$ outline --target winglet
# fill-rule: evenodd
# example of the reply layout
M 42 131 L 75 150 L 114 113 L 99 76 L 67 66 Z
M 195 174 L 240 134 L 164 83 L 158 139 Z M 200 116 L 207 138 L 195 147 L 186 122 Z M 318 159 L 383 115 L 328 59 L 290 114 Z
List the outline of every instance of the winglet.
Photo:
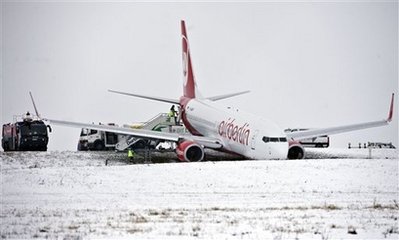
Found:
M 31 92 L 29 90 L 30 97 L 35 111 L 36 115 L 40 120 L 41 118 L 41 117 L 38 111 L 33 97 Z
M 385 121 L 390 122 L 391 122 L 393 115 L 394 99 L 394 93 L 392 93 L 391 101 L 390 106 L 389 114 L 387 120 Z

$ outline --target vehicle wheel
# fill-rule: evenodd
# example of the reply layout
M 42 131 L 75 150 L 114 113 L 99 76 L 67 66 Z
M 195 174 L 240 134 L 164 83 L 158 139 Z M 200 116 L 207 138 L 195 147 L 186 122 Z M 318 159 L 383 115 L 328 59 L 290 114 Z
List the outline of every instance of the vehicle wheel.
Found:
M 84 146 L 80 143 L 78 143 L 77 150 L 80 151 L 87 151 L 88 149 L 88 148 Z
M 8 144 L 8 142 L 3 142 L 2 146 L 4 151 L 7 152 L 5 151 L 9 151 Z
M 101 141 L 96 141 L 94 144 L 94 150 L 101 151 L 105 149 L 104 143 Z

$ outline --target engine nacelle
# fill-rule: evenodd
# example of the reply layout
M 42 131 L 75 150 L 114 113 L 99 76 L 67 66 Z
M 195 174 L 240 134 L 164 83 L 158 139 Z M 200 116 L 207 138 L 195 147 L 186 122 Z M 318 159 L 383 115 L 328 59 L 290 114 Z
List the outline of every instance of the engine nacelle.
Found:
M 202 146 L 192 141 L 184 141 L 180 143 L 179 143 L 176 149 L 176 153 L 180 161 L 184 161 L 195 162 L 200 161 L 204 159 L 204 150 Z
M 305 150 L 302 145 L 301 145 L 299 141 L 289 141 L 289 147 L 288 154 L 287 158 L 290 159 L 303 159 L 305 155 Z

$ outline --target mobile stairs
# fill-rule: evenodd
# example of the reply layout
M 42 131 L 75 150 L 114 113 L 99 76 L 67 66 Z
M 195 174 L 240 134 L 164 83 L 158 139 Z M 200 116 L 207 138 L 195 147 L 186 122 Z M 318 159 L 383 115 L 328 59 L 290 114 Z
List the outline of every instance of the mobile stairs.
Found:
M 138 126 L 136 126 L 133 128 L 149 130 L 160 131 L 161 128 L 163 128 L 171 126 L 182 126 L 178 123 L 181 122 L 178 120 L 176 125 L 174 118 L 169 116 L 167 113 L 160 113 L 148 121 L 143 123 Z M 118 151 L 123 151 L 137 143 L 143 139 L 141 138 L 127 135 L 123 135 L 120 141 L 115 145 L 115 149 Z M 124 127 L 130 128 L 133 126 L 124 125 Z

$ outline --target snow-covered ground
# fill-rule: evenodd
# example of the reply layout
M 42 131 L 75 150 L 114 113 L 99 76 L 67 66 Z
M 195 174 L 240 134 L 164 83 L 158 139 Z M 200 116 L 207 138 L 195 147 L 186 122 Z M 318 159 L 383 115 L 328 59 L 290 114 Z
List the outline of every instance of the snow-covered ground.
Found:
M 213 239 L 275 239 L 298 238 L 332 239 L 349 238 L 366 239 L 399 238 L 398 220 L 399 214 L 398 152 L 394 150 L 382 150 L 371 159 L 366 159 L 368 152 L 364 155 L 357 150 L 332 150 L 328 153 L 318 150 L 312 150 L 313 156 L 336 154 L 341 158 L 329 159 L 314 159 L 283 161 L 230 161 L 191 163 L 172 163 L 131 165 L 121 160 L 121 156 L 114 156 L 110 153 L 51 152 L 43 153 L 1 153 L 1 238 L 90 238 L 185 239 L 190 238 Z M 105 167 L 106 158 L 112 163 Z
M 305 148 L 305 158 L 310 159 L 323 159 L 330 158 L 328 159 L 345 158 L 362 158 L 385 159 L 398 159 L 398 151 L 395 149 L 384 149 L 380 148 L 374 149 L 363 148 L 359 149 L 354 148 L 354 149 L 327 148 L 326 148 Z

